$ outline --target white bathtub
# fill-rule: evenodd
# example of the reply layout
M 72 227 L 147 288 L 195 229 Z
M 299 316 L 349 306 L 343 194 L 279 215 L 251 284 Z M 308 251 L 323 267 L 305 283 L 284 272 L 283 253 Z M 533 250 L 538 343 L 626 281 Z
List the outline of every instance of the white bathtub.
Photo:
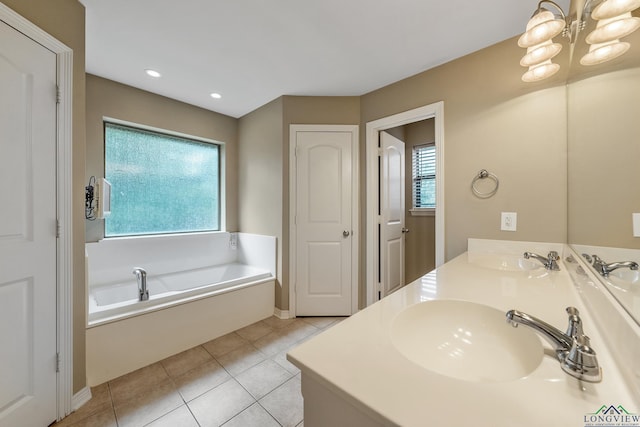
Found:
M 90 386 L 100 384 L 273 315 L 275 303 L 276 269 L 276 237 L 239 233 L 202 233 L 189 235 L 163 236 L 123 239 L 112 239 L 86 244 L 88 296 L 86 341 L 87 381 Z M 146 269 L 149 294 L 149 301 L 139 301 L 137 283 L 132 271 L 135 266 Z
M 131 273 L 131 280 L 124 282 L 120 281 L 91 287 L 89 295 L 88 326 L 91 327 L 108 322 L 146 313 L 191 301 L 197 298 L 202 298 L 236 290 L 261 283 L 273 279 L 272 273 L 268 270 L 239 263 L 232 263 L 223 265 L 157 275 L 148 272 L 147 277 L 148 301 L 139 301 L 138 288 L 135 276 Z

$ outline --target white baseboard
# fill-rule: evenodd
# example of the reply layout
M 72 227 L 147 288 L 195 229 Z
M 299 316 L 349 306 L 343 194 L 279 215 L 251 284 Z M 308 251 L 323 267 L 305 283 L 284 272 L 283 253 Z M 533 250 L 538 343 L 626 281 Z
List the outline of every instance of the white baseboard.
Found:
M 291 315 L 289 310 L 283 310 L 279 309 L 276 307 L 274 307 L 274 315 L 280 319 L 289 319 L 293 317 L 295 317 Z
M 73 395 L 71 403 L 72 407 L 72 411 L 76 411 L 86 403 L 92 398 L 90 387 L 86 386 L 77 393 Z

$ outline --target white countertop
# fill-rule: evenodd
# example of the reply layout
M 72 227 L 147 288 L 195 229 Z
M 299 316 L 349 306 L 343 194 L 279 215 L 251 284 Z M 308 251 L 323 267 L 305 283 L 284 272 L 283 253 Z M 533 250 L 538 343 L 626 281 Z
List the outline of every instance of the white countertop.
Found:
M 590 314 L 585 307 L 573 284 L 564 262 L 560 263 L 561 271 L 534 270 L 530 271 L 502 271 L 475 263 L 478 252 L 465 253 L 289 352 L 288 359 L 302 370 L 302 374 L 322 384 L 332 392 L 385 425 L 414 426 L 562 426 L 585 426 L 585 416 L 596 412 L 604 405 L 621 406 L 640 414 L 640 402 L 631 394 Z M 437 299 L 463 300 L 487 305 L 505 312 L 511 309 L 521 310 L 563 330 L 567 324 L 566 306 L 575 306 L 580 310 L 585 332 L 590 338 L 603 371 L 603 380 L 599 383 L 590 383 L 577 380 L 563 372 L 557 359 L 546 354 L 538 368 L 527 377 L 512 381 L 498 382 L 475 382 L 456 379 L 430 371 L 408 360 L 393 345 L 390 332 L 394 318 L 406 308 L 419 303 Z M 520 245 L 508 248 L 515 253 L 522 254 Z M 540 339 L 545 348 L 551 349 L 547 341 Z M 543 253 L 539 248 L 526 249 Z

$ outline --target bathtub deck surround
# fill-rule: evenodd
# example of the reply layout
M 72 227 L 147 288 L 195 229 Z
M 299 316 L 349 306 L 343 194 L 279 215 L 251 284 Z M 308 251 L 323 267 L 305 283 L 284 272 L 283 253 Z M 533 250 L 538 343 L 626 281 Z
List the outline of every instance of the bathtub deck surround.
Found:
M 193 426 L 222 425 L 230 427 L 258 427 L 301 426 L 303 414 L 299 370 L 285 360 L 285 354 L 288 349 L 338 323 L 343 318 L 302 318 L 282 320 L 272 316 L 223 336 L 196 346 L 130 373 L 93 387 L 91 400 L 77 411 L 53 426 L 58 427 L 87 426 L 125 427 L 149 425 L 154 426 Z
M 86 245 L 88 288 L 87 370 L 88 384 L 92 386 L 109 380 L 268 317 L 274 314 L 275 256 L 275 237 L 241 233 L 198 233 L 172 236 L 155 236 L 123 239 L 109 239 Z M 147 273 L 148 300 L 140 301 L 138 283 L 132 271 L 136 268 L 143 268 Z
M 567 245 L 524 242 L 506 242 L 473 239 L 469 241 L 468 251 L 428 274 L 342 322 L 327 332 L 309 340 L 289 352 L 288 360 L 301 369 L 305 412 L 305 426 L 321 426 L 347 422 L 351 427 L 436 425 L 441 426 L 477 425 L 508 426 L 585 426 L 585 416 L 596 413 L 603 405 L 622 406 L 630 412 L 640 413 L 640 391 L 637 386 L 637 361 L 640 357 L 638 325 L 623 319 L 628 313 L 609 304 L 602 319 L 603 307 L 611 299 L 592 280 L 588 291 L 602 296 L 583 301 L 584 292 L 572 278 L 578 267 L 575 254 Z M 563 371 L 551 345 L 530 329 L 522 327 L 513 329 L 506 322 L 506 311 L 517 309 L 537 317 L 561 330 L 567 327 L 567 307 L 576 307 L 603 371 L 602 381 L 593 383 L 578 380 Z M 454 307 L 467 304 L 476 307 L 478 312 L 496 312 L 500 320 L 492 328 L 506 328 L 489 334 L 480 326 L 485 314 L 478 314 L 478 322 L 456 322 Z M 527 361 L 525 370 L 510 376 L 502 376 L 501 364 L 510 361 L 492 353 L 485 340 L 506 337 L 501 348 L 515 352 L 511 356 Z M 423 357 L 441 357 L 452 363 L 472 364 L 478 369 L 461 377 L 459 370 L 449 370 L 445 362 L 436 371 L 435 364 L 423 363 Z M 559 271 L 547 270 L 539 261 L 523 259 L 526 251 L 544 254 L 557 250 Z M 526 348 L 511 345 L 510 336 L 514 333 L 531 335 L 535 340 Z M 451 326 L 451 339 L 437 348 L 431 344 L 447 326 Z M 444 310 L 439 317 L 433 313 L 440 302 L 451 304 L 451 310 Z M 620 349 L 620 332 L 630 341 L 629 349 Z M 410 340 L 405 336 L 410 325 L 419 338 Z M 475 359 L 464 361 L 469 354 L 476 354 Z

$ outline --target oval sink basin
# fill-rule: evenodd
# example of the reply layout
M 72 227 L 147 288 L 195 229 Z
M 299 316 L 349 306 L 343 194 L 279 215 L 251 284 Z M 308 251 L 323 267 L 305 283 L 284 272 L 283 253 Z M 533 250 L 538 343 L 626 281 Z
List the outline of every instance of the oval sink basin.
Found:
M 630 285 L 638 283 L 640 280 L 640 270 L 621 269 L 617 269 L 609 273 L 609 278 L 617 283 L 616 284 Z
M 514 380 L 527 376 L 537 368 L 541 362 L 544 353 L 542 343 L 533 331 L 522 327 L 515 329 L 506 322 L 505 312 L 483 305 L 469 302 L 449 300 L 436 300 L 413 305 L 400 313 L 394 320 L 391 327 L 391 336 L 394 347 L 406 358 L 426 369 L 443 375 L 467 381 L 486 382 L 497 382 Z
M 525 259 L 521 256 L 511 255 L 487 254 L 473 254 L 469 253 L 468 258 L 469 262 L 478 266 L 490 269 L 504 271 L 520 271 L 543 270 L 544 268 L 540 262 L 529 259 Z

